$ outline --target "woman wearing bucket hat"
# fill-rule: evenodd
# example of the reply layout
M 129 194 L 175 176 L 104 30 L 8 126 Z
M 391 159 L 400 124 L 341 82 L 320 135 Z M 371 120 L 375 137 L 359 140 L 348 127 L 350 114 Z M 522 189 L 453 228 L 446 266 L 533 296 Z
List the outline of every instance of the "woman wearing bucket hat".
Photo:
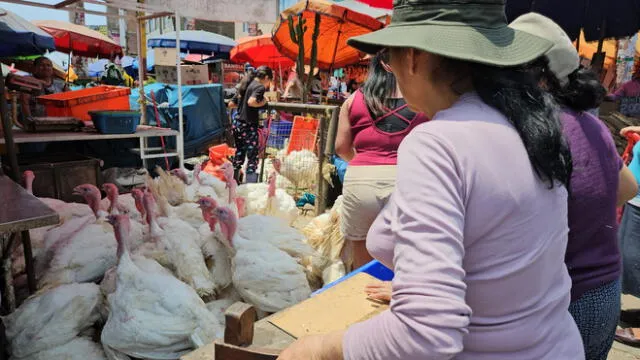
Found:
M 617 224 L 616 208 L 635 196 L 638 189 L 636 180 L 619 155 L 610 132 L 603 122 L 586 111 L 600 105 L 606 94 L 596 75 L 589 70 L 580 68 L 579 55 L 566 33 L 550 19 L 539 14 L 531 13 L 522 16 L 512 22 L 511 27 L 552 41 L 555 45 L 532 68 L 539 78 L 542 86 L 548 90 L 562 107 L 561 123 L 572 154 L 573 168 L 571 179 L 571 195 L 568 202 L 569 238 L 565 259 L 572 281 L 570 312 L 578 325 L 584 345 L 587 360 L 606 360 L 612 345 L 620 312 L 620 292 L 621 256 L 616 234 Z
M 571 156 L 563 138 L 553 99 L 539 87 L 524 65 L 542 56 L 553 44 L 547 40 L 507 27 L 503 0 L 395 0 L 391 26 L 380 31 L 350 39 L 349 44 L 367 53 L 390 52 L 388 67 L 395 74 L 405 100 L 414 111 L 423 112 L 432 120 L 417 127 L 402 142 L 398 152 L 396 191 L 369 231 L 367 248 L 372 255 L 395 271 L 390 309 L 370 319 L 350 326 L 346 331 L 300 339 L 282 353 L 280 359 L 389 359 L 558 360 L 585 359 L 579 331 L 568 310 L 571 282 L 564 260 L 567 238 L 567 191 L 571 170 Z

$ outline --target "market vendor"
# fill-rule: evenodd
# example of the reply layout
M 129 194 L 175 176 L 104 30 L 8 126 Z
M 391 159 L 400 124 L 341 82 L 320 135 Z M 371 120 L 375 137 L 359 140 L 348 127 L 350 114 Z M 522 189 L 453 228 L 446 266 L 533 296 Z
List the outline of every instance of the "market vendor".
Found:
M 37 97 L 39 96 L 52 94 L 69 91 L 69 89 L 66 83 L 62 80 L 55 77 L 54 74 L 53 64 L 51 60 L 43 56 L 36 58 L 33 62 L 33 68 L 32 75 L 43 83 L 43 89 L 41 93 L 36 93 L 28 94 L 23 92 L 20 96 L 20 103 L 23 117 L 26 118 L 32 116 L 44 116 L 46 115 L 44 107 L 37 102 Z
M 506 26 L 505 0 L 398 0 L 394 2 L 392 23 L 382 30 L 350 39 L 349 44 L 366 53 L 389 52 L 389 66 L 410 109 L 433 119 L 416 127 L 405 137 L 398 151 L 396 189 L 367 234 L 367 248 L 372 256 L 394 271 L 390 308 L 367 320 L 351 325 L 348 329 L 320 336 L 301 337 L 281 353 L 279 359 L 418 360 L 576 360 L 585 358 L 581 335 L 569 312 L 571 281 L 564 259 L 568 238 L 568 187 L 571 174 L 571 154 L 564 140 L 556 106 L 551 96 L 542 90 L 525 65 L 544 54 L 553 44 L 547 40 Z

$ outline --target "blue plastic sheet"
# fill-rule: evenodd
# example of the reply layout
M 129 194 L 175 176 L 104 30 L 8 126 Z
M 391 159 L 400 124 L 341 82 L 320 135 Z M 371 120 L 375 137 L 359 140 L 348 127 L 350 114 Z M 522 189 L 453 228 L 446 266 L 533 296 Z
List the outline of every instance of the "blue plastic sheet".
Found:
M 228 121 L 223 96 L 222 86 L 218 84 L 207 84 L 203 85 L 182 86 L 183 99 L 184 143 L 185 157 L 198 155 L 211 140 L 222 134 Z M 178 86 L 159 83 L 145 85 L 145 94 L 150 100 L 153 91 L 158 108 L 159 119 L 156 118 L 156 112 L 151 102 L 146 108 L 146 115 L 147 123 L 154 126 L 158 120 L 161 126 L 178 130 Z M 138 99 L 139 95 L 137 91 L 133 91 L 130 100 L 131 109 L 139 109 Z M 171 138 L 168 143 L 170 147 L 175 147 L 175 139 Z
M 341 183 L 344 183 L 344 179 L 346 171 L 348 166 L 348 162 L 345 161 L 339 157 L 335 155 L 334 154 L 332 161 L 334 166 L 336 166 L 336 170 Z

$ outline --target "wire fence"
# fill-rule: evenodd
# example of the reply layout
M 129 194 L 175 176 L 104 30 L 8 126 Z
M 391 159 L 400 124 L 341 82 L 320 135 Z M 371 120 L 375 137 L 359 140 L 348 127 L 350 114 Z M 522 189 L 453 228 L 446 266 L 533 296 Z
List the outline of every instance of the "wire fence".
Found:
M 264 121 L 263 140 L 263 149 L 261 153 L 260 178 L 264 182 L 273 171 L 277 175 L 277 187 L 285 189 L 296 199 L 301 207 L 308 204 L 305 208 L 309 209 L 311 205 L 317 214 L 324 213 L 326 206 L 326 200 L 332 166 L 329 161 L 334 153 L 334 145 L 338 119 L 339 107 L 327 105 L 309 105 L 285 103 L 269 103 L 269 117 Z

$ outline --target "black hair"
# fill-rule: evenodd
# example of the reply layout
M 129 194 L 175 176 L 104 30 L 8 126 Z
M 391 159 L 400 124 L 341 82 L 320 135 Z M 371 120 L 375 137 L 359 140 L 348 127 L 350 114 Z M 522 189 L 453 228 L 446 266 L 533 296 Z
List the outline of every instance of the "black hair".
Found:
M 240 97 L 244 96 L 249 85 L 255 78 L 262 79 L 266 78 L 273 79 L 273 73 L 272 69 L 267 66 L 261 66 L 254 70 L 249 69 L 245 77 L 241 80 L 240 85 L 238 88 L 238 93 Z
M 544 181 L 549 182 L 549 187 L 553 188 L 557 181 L 569 189 L 572 166 L 572 160 L 569 148 L 564 138 L 560 121 L 558 107 L 552 96 L 540 87 L 536 78 L 528 66 L 500 67 L 443 58 L 444 65 L 448 68 L 450 74 L 468 74 L 471 84 L 478 95 L 485 103 L 501 112 L 515 128 L 523 142 L 530 161 L 537 175 Z
M 41 63 L 46 60 L 46 61 L 53 62 L 50 59 L 44 56 L 41 56 L 33 60 L 33 66 L 36 67 L 40 65 L 40 63 Z
M 598 77 L 595 73 L 588 69 L 581 67 L 577 69 L 568 76 L 568 83 L 562 86 L 560 81 L 550 69 L 547 57 L 542 57 L 531 64 L 532 72 L 538 76 L 539 82 L 543 83 L 548 90 L 559 104 L 565 106 L 574 111 L 581 112 L 596 108 L 600 106 L 606 96 L 607 92 L 600 82 Z
M 388 101 L 394 94 L 396 90 L 396 80 L 393 74 L 385 70 L 381 62 L 386 60 L 384 54 L 379 53 L 372 58 L 371 61 L 367 78 L 362 85 L 361 90 L 364 96 L 366 105 L 373 118 L 379 118 L 388 112 L 387 105 Z

